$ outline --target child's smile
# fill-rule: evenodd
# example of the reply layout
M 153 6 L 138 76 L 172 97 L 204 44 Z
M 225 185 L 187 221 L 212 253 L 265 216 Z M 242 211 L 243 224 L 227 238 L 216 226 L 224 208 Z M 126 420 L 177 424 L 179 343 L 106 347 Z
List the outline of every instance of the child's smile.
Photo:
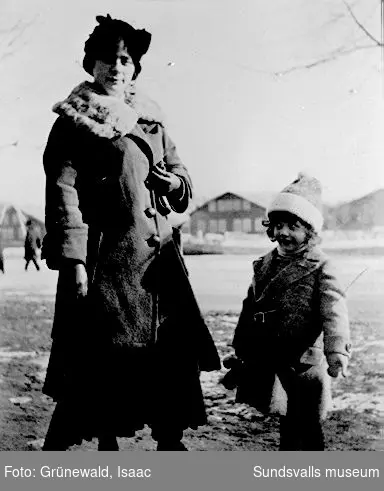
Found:
M 298 220 L 294 219 L 287 221 L 280 221 L 275 224 L 274 231 L 274 236 L 276 240 L 282 249 L 286 252 L 292 253 L 303 245 L 306 239 L 307 235 L 307 229 L 303 223 Z

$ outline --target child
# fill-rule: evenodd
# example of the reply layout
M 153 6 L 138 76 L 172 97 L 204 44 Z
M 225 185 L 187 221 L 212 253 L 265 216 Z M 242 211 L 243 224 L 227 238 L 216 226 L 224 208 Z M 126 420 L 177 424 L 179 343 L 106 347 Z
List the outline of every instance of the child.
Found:
M 336 378 L 340 372 L 345 377 L 351 349 L 349 337 L 349 326 L 345 295 L 336 277 L 330 259 L 318 248 L 319 234 L 323 224 L 320 183 L 314 178 L 300 174 L 298 178 L 278 195 L 267 210 L 268 220 L 264 224 L 272 242 L 277 242 L 277 248 L 253 262 L 254 275 L 234 334 L 233 346 L 241 367 L 237 382 L 237 401 L 250 404 L 263 413 L 280 413 L 280 450 L 325 450 L 322 426 L 331 397 L 329 375 Z

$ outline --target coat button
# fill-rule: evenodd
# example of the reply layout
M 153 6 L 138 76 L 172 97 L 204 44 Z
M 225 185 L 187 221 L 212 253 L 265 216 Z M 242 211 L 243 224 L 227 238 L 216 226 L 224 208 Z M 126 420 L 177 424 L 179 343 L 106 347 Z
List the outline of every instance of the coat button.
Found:
M 147 242 L 150 247 L 154 247 L 160 244 L 160 237 L 157 235 L 152 235 L 147 241 Z
M 152 207 L 150 207 L 145 210 L 145 212 L 146 216 L 150 218 L 153 218 L 156 214 L 156 210 Z

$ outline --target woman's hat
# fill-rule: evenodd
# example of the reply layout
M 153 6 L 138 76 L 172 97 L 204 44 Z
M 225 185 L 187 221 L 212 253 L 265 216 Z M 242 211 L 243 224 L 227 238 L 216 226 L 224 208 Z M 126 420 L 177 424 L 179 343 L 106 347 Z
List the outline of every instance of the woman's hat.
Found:
M 321 183 L 315 178 L 300 172 L 297 178 L 280 192 L 268 207 L 267 212 L 268 216 L 274 212 L 288 212 L 295 215 L 302 220 L 312 226 L 316 232 L 320 232 L 322 228 L 324 219 L 322 214 Z
M 108 13 L 107 16 L 97 16 L 96 19 L 98 23 L 86 42 L 84 48 L 85 56 L 83 60 L 83 66 L 86 72 L 93 76 L 94 65 L 96 60 L 101 58 L 108 50 L 115 47 L 119 40 L 123 40 L 134 63 L 136 77 L 141 70 L 140 59 L 148 51 L 151 41 L 151 34 L 144 29 L 136 29 L 126 22 L 118 19 L 113 19 Z

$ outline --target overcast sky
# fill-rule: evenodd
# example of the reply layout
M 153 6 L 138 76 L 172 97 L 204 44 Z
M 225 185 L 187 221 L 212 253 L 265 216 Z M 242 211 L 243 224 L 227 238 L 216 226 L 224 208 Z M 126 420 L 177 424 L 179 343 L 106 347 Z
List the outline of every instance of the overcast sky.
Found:
M 331 202 L 357 197 L 384 186 L 384 130 L 383 78 L 380 48 L 365 49 L 310 69 L 293 69 L 324 58 L 338 48 L 369 44 L 369 40 L 353 21 L 342 0 L 123 0 L 2 0 L 0 7 L 0 201 L 41 205 L 44 200 L 44 177 L 41 160 L 48 133 L 55 116 L 51 111 L 52 104 L 66 97 L 75 85 L 88 77 L 81 67 L 84 42 L 95 25 L 95 15 L 109 13 L 153 33 L 151 51 L 142 59 L 143 69 L 139 83 L 162 107 L 166 115 L 168 127 L 183 160 L 190 170 L 197 195 L 208 197 L 227 191 L 243 192 L 278 191 L 294 179 L 300 170 L 318 177 L 323 183 L 324 199 Z M 376 37 L 380 38 L 380 0 L 349 0 L 357 17 Z M 4 32 L 19 20 L 34 22 L 11 46 L 12 55 L 7 55 L 10 36 Z M 7 146 L 17 140 L 18 146 Z

